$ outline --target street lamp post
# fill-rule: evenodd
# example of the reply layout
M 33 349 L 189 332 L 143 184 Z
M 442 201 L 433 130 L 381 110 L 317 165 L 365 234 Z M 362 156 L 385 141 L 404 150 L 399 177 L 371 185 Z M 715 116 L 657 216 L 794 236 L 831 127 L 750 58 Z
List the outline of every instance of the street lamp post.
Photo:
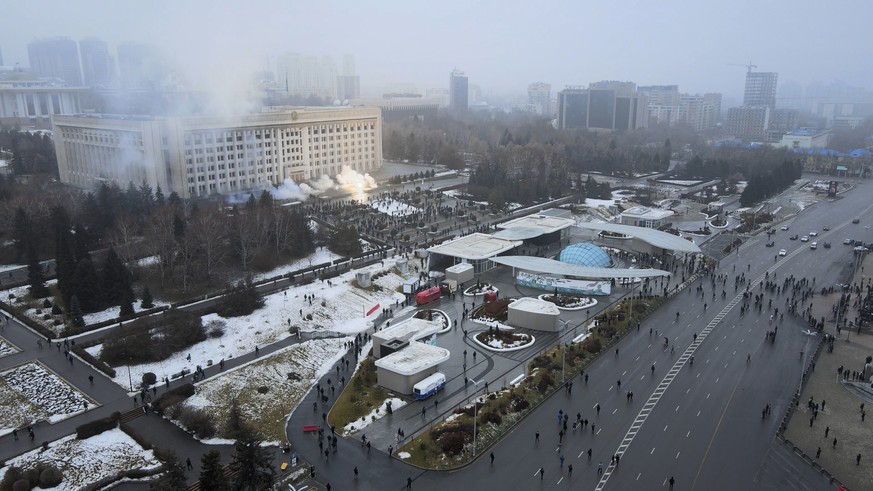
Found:
M 484 382 L 484 380 L 477 381 L 472 379 L 469 380 L 476 386 L 476 390 L 474 392 L 474 422 L 473 445 L 473 457 L 475 458 L 477 447 L 477 431 L 478 409 L 478 396 L 479 384 Z

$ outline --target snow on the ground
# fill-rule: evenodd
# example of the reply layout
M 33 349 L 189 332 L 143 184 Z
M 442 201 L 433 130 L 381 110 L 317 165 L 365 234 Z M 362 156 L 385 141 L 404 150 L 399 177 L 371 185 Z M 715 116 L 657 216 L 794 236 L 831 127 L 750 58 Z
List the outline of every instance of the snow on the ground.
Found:
M 0 357 L 10 355 L 18 352 L 19 350 L 4 338 L 0 337 Z
M 222 359 L 231 359 L 290 336 L 289 327 L 296 326 L 305 331 L 329 331 L 344 334 L 354 335 L 367 329 L 367 320 L 377 316 L 379 309 L 366 319 L 363 313 L 378 304 L 385 308 L 405 299 L 404 295 L 396 291 L 405 280 L 393 269 L 394 261 L 388 259 L 381 264 L 375 264 L 366 268 L 374 273 L 387 269 L 389 273 L 375 280 L 374 284 L 381 287 L 382 291 L 366 290 L 354 286 L 355 271 L 347 272 L 328 281 L 319 281 L 265 296 L 265 306 L 247 316 L 224 318 L 216 314 L 209 314 L 202 317 L 208 333 L 210 326 L 222 326 L 225 334 L 218 338 L 209 338 L 160 362 L 148 363 L 129 367 L 134 380 L 139 381 L 145 372 L 154 372 L 159 380 L 180 372 L 184 368 L 194 371 L 196 365 L 207 366 L 210 359 L 214 365 Z M 99 356 L 102 345 L 86 348 L 93 356 Z M 127 382 L 118 377 L 114 380 L 123 387 L 127 388 Z M 311 302 L 304 300 L 305 294 L 315 296 Z M 127 367 L 123 366 L 115 369 L 126 371 Z M 311 313 L 312 320 L 305 319 Z
M 119 318 L 120 314 L 120 306 L 114 306 L 102 311 L 82 315 L 86 325 L 94 324 L 105 321 Z M 142 308 L 141 301 L 142 300 L 138 299 L 133 303 L 133 310 L 138 313 L 148 309 Z M 153 299 L 153 308 L 169 305 L 169 303 L 161 301 L 157 299 Z M 63 328 L 63 325 L 57 327 Z
M 159 261 L 160 261 L 159 256 L 147 256 L 149 257 L 140 258 L 136 260 L 137 266 L 142 267 L 149 267 L 158 265 Z
M 692 186 L 700 183 L 704 181 L 698 180 L 675 180 L 669 179 L 667 180 L 658 180 L 655 182 L 659 183 L 670 184 L 682 186 Z
M 397 411 L 408 403 L 402 399 L 398 398 L 390 398 L 383 401 L 378 407 L 374 409 L 368 414 L 359 419 L 344 426 L 343 430 L 346 435 L 362 430 L 377 420 L 387 415 L 386 403 L 390 402 L 392 406 L 392 411 Z
M 398 452 L 397 455 L 398 458 L 403 459 L 407 459 L 411 457 L 411 454 L 407 452 Z
M 18 269 L 27 267 L 24 265 L 11 264 L 9 265 L 0 265 L 0 272 L 4 272 Z
M 313 253 L 305 257 L 293 261 L 266 272 L 257 274 L 253 276 L 254 281 L 257 281 L 282 275 L 295 271 L 308 268 L 317 265 L 333 261 L 343 257 L 332 252 L 326 247 L 318 247 Z
M 420 211 L 419 209 L 396 200 L 388 198 L 389 199 L 381 199 L 371 202 L 371 206 L 380 212 L 392 216 L 405 216 Z
M 442 191 L 442 194 L 452 198 L 458 198 L 465 195 L 466 193 L 461 189 L 452 189 L 450 190 Z
M 0 416 L 0 434 L 11 432 L 12 428 L 19 428 L 40 420 L 47 420 L 52 424 L 80 413 L 96 406 L 80 392 L 38 363 L 33 362 L 21 365 L 0 373 L 0 406 L 5 407 Z
M 615 205 L 614 200 L 608 200 L 589 198 L 585 198 L 585 204 L 592 207 L 602 207 L 607 208 Z
M 143 469 L 148 470 L 157 468 L 161 463 L 155 457 L 153 451 L 144 449 L 120 429 L 113 429 L 84 440 L 77 440 L 73 434 L 50 443 L 48 450 L 36 449 L 6 461 L 6 465 L 0 471 L 0 480 L 12 465 L 26 469 L 31 468 L 38 462 L 51 463 L 63 472 L 63 481 L 52 490 L 63 491 L 73 491 L 81 489 L 100 480 L 131 469 Z
M 327 373 L 336 362 L 346 354 L 345 344 L 349 338 L 334 338 L 313 340 L 290 346 L 274 353 L 197 384 L 195 395 L 188 400 L 187 404 L 207 410 L 214 415 L 217 421 L 225 421 L 232 400 L 236 400 L 245 419 L 262 432 L 270 441 L 284 442 L 284 422 L 290 412 L 295 408 L 317 380 Z M 257 391 L 259 387 L 268 387 L 268 392 L 262 394 Z M 338 390 L 340 380 L 335 380 Z M 349 376 L 348 372 L 342 371 L 343 375 Z

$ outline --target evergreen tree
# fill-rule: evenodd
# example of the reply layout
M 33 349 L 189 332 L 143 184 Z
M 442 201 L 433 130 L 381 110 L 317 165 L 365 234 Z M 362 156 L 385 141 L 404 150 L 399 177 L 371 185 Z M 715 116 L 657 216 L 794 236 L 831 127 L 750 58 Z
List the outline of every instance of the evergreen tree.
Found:
M 173 450 L 167 450 L 162 459 L 166 470 L 158 480 L 152 482 L 148 489 L 156 491 L 182 491 L 187 489 L 187 480 L 185 467 L 181 461 Z
M 160 186 L 161 185 L 158 185 L 155 192 L 155 203 L 157 207 L 161 207 L 165 205 L 166 203 L 166 199 L 164 195 Z
M 42 268 L 37 255 L 33 241 L 29 241 L 27 249 L 28 263 L 28 282 L 30 286 L 30 295 L 34 298 L 43 298 L 51 295 L 45 284 L 45 279 Z
M 120 307 L 120 317 L 128 317 L 133 315 L 134 313 L 133 303 L 134 299 L 133 293 L 130 288 L 123 293 L 119 303 Z
M 200 489 L 219 491 L 230 491 L 230 485 L 222 467 L 220 462 L 221 456 L 218 451 L 213 450 L 203 455 L 201 459 L 201 470 L 199 479 L 200 485 Z
M 32 226 L 29 217 L 23 208 L 19 206 L 14 213 L 12 235 L 14 246 L 16 253 L 16 261 L 20 261 L 29 248 L 29 244 L 32 240 Z
M 84 326 L 85 324 L 81 307 L 78 297 L 76 295 L 72 295 L 69 304 L 70 304 L 69 311 L 72 322 L 74 326 Z
M 118 305 L 125 298 L 132 300 L 134 296 L 132 289 L 132 276 L 130 272 L 121 260 L 114 248 L 110 248 L 107 253 L 102 272 L 102 286 L 104 294 L 104 301 L 108 304 Z
M 360 242 L 360 236 L 356 229 L 352 226 L 346 225 L 338 225 L 331 231 L 328 246 L 330 250 L 345 257 L 352 257 L 361 254 L 362 249 Z
M 90 250 L 92 243 L 92 239 L 90 233 L 80 223 L 76 223 L 73 228 L 73 234 L 74 256 L 77 262 L 90 257 Z
M 60 206 L 55 206 L 51 212 L 51 221 L 55 239 L 55 260 L 57 283 L 63 302 L 69 309 L 71 306 L 70 301 L 73 294 L 73 285 L 76 268 L 76 262 L 73 250 L 73 239 L 70 227 L 69 218 L 64 208 Z
M 260 196 L 258 201 L 258 205 L 262 208 L 272 208 L 274 204 L 273 196 L 269 191 L 263 190 Z
M 261 446 L 260 438 L 251 429 L 244 429 L 235 444 L 235 453 L 230 467 L 235 473 L 234 486 L 240 490 L 269 490 L 276 479 L 275 470 L 272 464 L 274 453 Z
M 77 264 L 73 282 L 73 293 L 78 297 L 81 308 L 84 312 L 94 312 L 100 310 L 103 306 L 103 294 L 102 287 L 97 272 L 90 259 L 86 258 Z
M 149 288 L 146 286 L 143 292 L 142 297 L 141 304 L 141 308 L 145 309 L 149 309 L 154 307 L 153 298 Z

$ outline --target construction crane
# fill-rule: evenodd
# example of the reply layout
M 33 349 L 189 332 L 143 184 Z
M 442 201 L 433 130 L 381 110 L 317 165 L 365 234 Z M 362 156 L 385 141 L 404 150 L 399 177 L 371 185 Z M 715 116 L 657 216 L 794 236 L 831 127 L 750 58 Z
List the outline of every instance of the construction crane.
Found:
M 733 66 L 742 66 L 747 68 L 749 74 L 750 73 L 751 73 L 753 68 L 757 68 L 758 66 L 751 63 L 751 60 L 750 63 L 746 64 L 728 64 L 726 65 Z

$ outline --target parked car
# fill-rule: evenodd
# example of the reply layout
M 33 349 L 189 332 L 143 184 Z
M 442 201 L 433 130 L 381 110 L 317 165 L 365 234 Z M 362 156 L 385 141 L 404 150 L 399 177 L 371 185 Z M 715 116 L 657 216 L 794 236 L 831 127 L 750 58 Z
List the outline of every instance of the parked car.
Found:
M 823 231 L 828 231 L 831 229 L 827 226 L 825 226 L 824 228 L 823 226 Z
M 781 228 L 781 230 L 785 231 L 789 230 L 789 227 L 787 225 L 783 225 Z
M 852 220 L 853 225 L 854 224 L 858 224 L 860 221 L 860 219 L 858 218 L 856 218 Z
M 770 241 L 765 244 L 766 247 L 772 247 L 776 244 L 775 243 L 774 241 Z
M 778 254 L 780 256 L 786 256 L 787 252 L 785 249 L 781 249 Z
M 809 241 L 809 237 L 808 236 L 805 236 L 801 237 L 800 241 L 803 242 L 807 242 Z
M 844 246 L 845 245 L 853 245 L 855 240 L 848 238 L 843 241 Z
M 817 249 L 817 242 L 812 242 L 810 245 L 810 249 L 815 250 Z
M 816 231 L 813 231 L 808 234 L 811 237 L 816 237 L 818 235 Z
M 829 242 L 824 242 L 823 245 L 824 248 L 829 249 L 831 248 L 831 243 Z
M 790 236 L 789 239 L 790 240 L 796 240 L 798 239 L 798 235 L 795 234 L 795 235 Z

